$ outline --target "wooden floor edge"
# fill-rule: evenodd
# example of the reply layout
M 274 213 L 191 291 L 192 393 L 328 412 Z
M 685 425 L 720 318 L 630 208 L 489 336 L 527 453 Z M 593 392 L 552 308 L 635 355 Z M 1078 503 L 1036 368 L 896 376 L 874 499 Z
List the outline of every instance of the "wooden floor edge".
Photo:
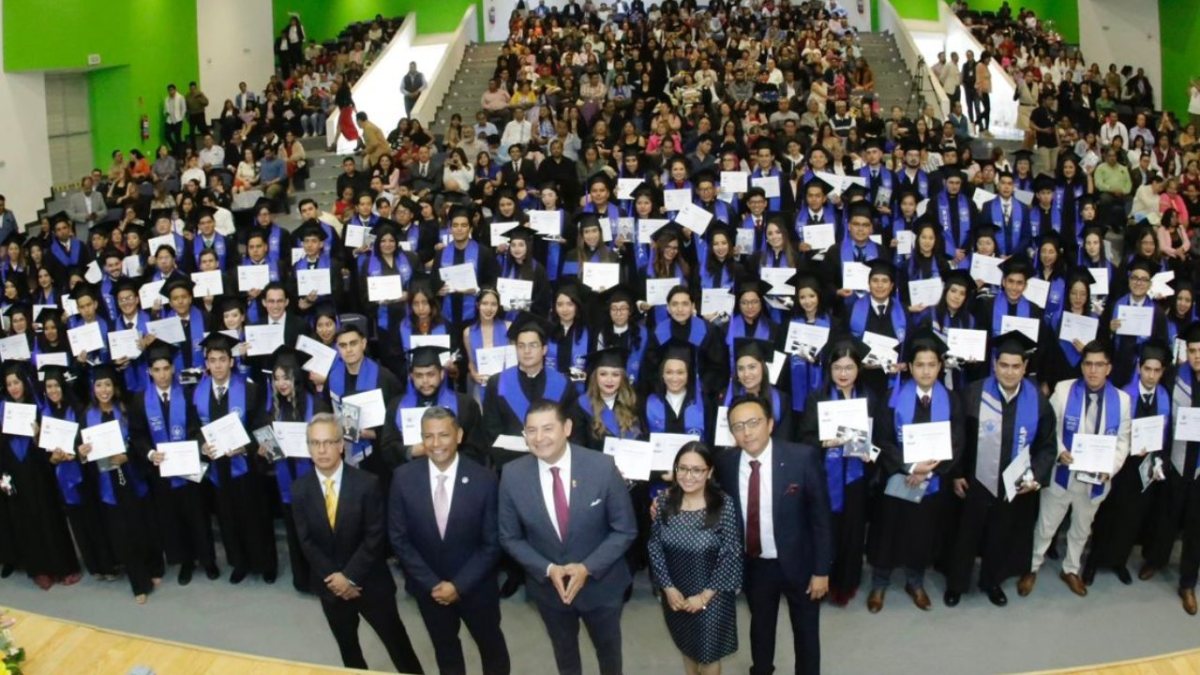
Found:
M 1184 658 L 1192 660 L 1197 672 L 1200 672 L 1200 648 L 1194 648 L 1185 650 L 1150 656 L 1119 661 L 1080 666 L 1075 666 L 1049 670 L 1023 671 L 1020 675 L 1060 675 L 1072 673 L 1096 672 L 1101 673 L 1111 670 L 1125 668 L 1150 666 L 1156 662 Z

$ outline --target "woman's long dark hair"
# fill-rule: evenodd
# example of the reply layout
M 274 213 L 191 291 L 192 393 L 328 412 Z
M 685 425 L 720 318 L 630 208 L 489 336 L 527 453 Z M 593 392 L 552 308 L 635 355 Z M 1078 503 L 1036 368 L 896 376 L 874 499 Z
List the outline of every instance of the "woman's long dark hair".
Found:
M 720 515 L 724 504 L 725 496 L 721 491 L 714 480 L 710 477 L 707 481 L 704 490 L 704 495 L 706 504 L 703 528 L 708 529 L 716 527 L 720 521 Z M 668 524 L 670 517 L 676 515 L 681 511 L 683 496 L 683 491 L 676 479 L 667 490 L 665 504 L 660 514 L 664 526 Z M 714 454 L 711 448 L 701 441 L 691 441 L 684 445 L 678 452 L 673 463 L 673 468 L 677 469 L 681 457 L 690 452 L 699 455 L 710 470 L 714 467 Z

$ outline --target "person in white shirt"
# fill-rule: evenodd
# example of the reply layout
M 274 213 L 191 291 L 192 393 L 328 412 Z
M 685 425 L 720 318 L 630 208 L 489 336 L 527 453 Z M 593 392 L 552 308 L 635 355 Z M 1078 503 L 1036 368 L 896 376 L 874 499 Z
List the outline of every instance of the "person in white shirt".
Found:
M 1129 394 L 1110 383 L 1108 377 L 1112 370 L 1112 361 L 1107 345 L 1093 340 L 1082 349 L 1081 378 L 1062 381 L 1056 387 L 1050 401 L 1058 424 L 1058 461 L 1050 485 L 1041 491 L 1038 523 L 1034 533 L 1034 547 L 1030 570 L 1018 581 L 1018 593 L 1025 597 L 1032 591 L 1046 552 L 1069 509 L 1071 514 L 1066 553 L 1059 576 L 1075 595 L 1087 596 L 1087 588 L 1080 576 L 1081 559 L 1091 531 L 1091 525 L 1099 506 L 1108 495 L 1111 477 L 1119 471 L 1129 453 L 1131 409 Z M 1104 470 L 1094 472 L 1072 471 L 1080 439 L 1098 437 L 1114 437 L 1111 462 L 1106 462 Z
M 524 146 L 529 142 L 532 132 L 532 125 L 524 115 L 517 115 L 505 125 L 501 138 L 499 156 L 501 158 L 509 158 L 508 148 L 514 144 L 520 143 Z M 502 161 L 509 161 L 505 159 Z
M 1126 126 L 1118 119 L 1117 113 L 1114 111 L 1107 114 L 1105 124 L 1101 125 L 1099 139 L 1102 146 L 1110 146 L 1114 138 L 1120 137 L 1123 142 L 1122 147 L 1129 147 L 1129 133 Z
M 1200 80 L 1193 80 L 1190 85 L 1189 90 L 1189 100 L 1188 111 L 1191 123 L 1200 129 Z
M 200 168 L 207 172 L 224 166 L 225 154 L 223 147 L 215 144 L 212 134 L 204 134 L 203 141 L 203 146 L 198 153 Z
M 182 144 L 182 125 L 186 115 L 186 100 L 178 91 L 174 83 L 168 85 L 167 90 L 168 94 L 164 102 L 164 114 L 166 130 L 166 142 L 171 148 L 173 154 L 179 154 Z

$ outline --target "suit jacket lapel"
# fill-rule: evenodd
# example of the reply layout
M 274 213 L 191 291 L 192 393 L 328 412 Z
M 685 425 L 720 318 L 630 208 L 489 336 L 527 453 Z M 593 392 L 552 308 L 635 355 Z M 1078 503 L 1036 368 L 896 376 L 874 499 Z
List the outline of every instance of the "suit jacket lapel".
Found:
M 784 493 L 787 485 L 785 471 L 786 463 L 782 449 L 777 443 L 773 448 L 774 460 L 772 470 L 772 502 L 773 522 L 780 522 L 780 510 L 783 500 Z

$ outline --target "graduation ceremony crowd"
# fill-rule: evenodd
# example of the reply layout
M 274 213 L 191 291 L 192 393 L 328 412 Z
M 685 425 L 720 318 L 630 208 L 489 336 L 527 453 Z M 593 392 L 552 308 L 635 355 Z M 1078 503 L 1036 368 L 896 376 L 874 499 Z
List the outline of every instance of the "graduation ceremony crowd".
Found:
M 713 673 L 737 649 L 736 594 L 748 596 L 753 673 L 772 672 L 780 598 L 792 616 L 796 672 L 819 673 L 818 606 L 851 606 L 862 590 L 869 613 L 880 612 L 894 580 L 920 610 L 933 610 L 926 577 L 942 574 L 946 609 L 975 589 L 1002 607 L 1009 578 L 1024 597 L 1051 574 L 1084 597 L 1097 573 L 1111 574 L 1195 615 L 1200 549 L 1199 343 L 1187 204 L 1165 184 L 1200 190 L 1189 161 L 1157 162 L 1138 193 L 1099 185 L 1140 163 L 1132 148 L 1096 147 L 1105 163 L 1086 162 L 1065 144 L 1046 167 L 1027 150 L 972 160 L 968 125 L 879 113 L 853 33 L 836 3 L 650 6 L 634 3 L 517 11 L 496 80 L 513 101 L 483 110 L 461 139 L 490 146 L 487 163 L 423 134 L 418 151 L 404 135 L 384 160 L 349 155 L 337 194 L 350 188 L 354 204 L 335 217 L 309 198 L 297 204 L 303 223 L 292 232 L 277 224 L 267 199 L 232 227 L 218 227 L 215 201 L 184 215 L 170 209 L 92 226 L 84 242 L 66 213 L 52 216 L 40 232 L 10 234 L 0 247 L 3 317 L 0 458 L 0 578 L 21 572 L 42 588 L 125 576 L 137 601 L 190 584 L 197 569 L 210 579 L 275 581 L 284 568 L 297 591 L 319 595 L 347 666 L 367 666 L 337 601 L 355 599 L 360 579 L 332 582 L 295 499 L 320 454 L 343 442 L 346 475 L 373 477 L 363 503 L 381 530 L 366 536 L 363 556 L 395 559 L 433 637 L 441 673 L 464 672 L 459 621 L 479 644 L 486 673 L 510 672 L 499 604 L 526 583 L 549 632 L 560 673 L 579 672 L 578 620 L 591 632 L 603 673 L 621 673 L 620 608 L 646 569 L 688 673 Z M 401 672 L 421 672 L 394 606 L 363 604 L 354 606 L 377 629 Z M 303 423 L 334 412 L 346 435 L 283 447 L 273 423 Z M 612 477 L 588 510 L 563 496 L 560 468 L 577 484 Z M 472 176 L 470 183 L 428 180 L 427 163 L 456 155 Z M 177 445 L 196 441 L 201 473 L 168 473 Z M 439 491 L 449 471 L 451 491 L 490 486 L 464 519 L 457 498 Z M 524 500 L 543 480 L 545 522 L 530 524 Z M 250 441 L 233 449 L 218 435 L 230 418 Z M 1196 153 L 1195 140 L 1165 132 L 1171 152 Z M 562 550 L 534 555 L 542 525 Z M 1176 588 L 1161 581 L 1181 537 Z M 623 441 L 653 441 L 653 468 L 627 457 L 649 447 Z M 596 553 L 565 533 L 598 529 Z

